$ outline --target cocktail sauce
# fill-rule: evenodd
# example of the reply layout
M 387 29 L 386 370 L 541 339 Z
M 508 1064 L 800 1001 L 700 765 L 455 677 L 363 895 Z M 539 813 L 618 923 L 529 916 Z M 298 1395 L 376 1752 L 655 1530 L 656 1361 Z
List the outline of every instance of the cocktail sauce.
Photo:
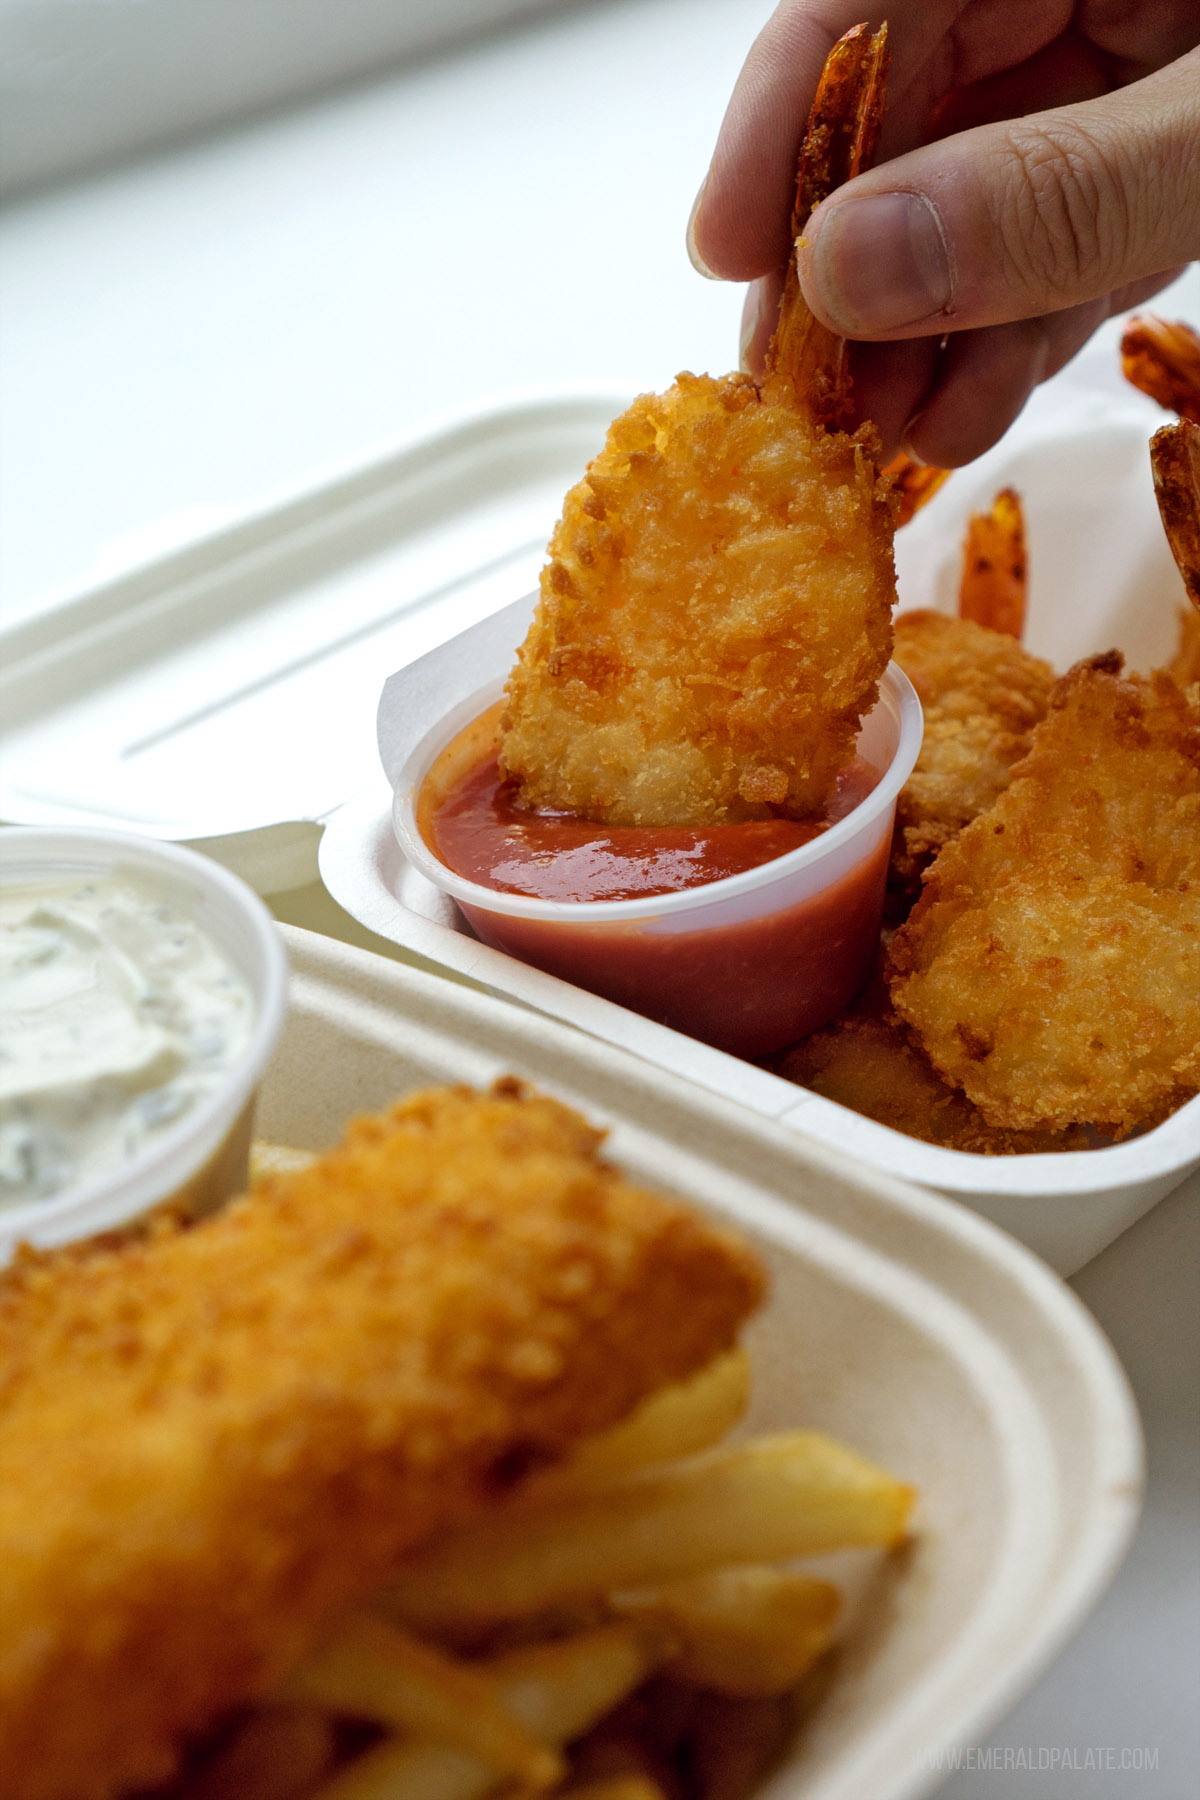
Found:
M 440 860 L 461 876 L 495 890 L 568 903 L 635 899 L 703 886 L 774 860 L 815 839 L 857 807 L 877 783 L 879 774 L 858 758 L 844 770 L 824 814 L 802 822 L 778 818 L 702 827 L 642 827 L 601 825 L 565 812 L 522 808 L 513 786 L 500 778 L 497 741 L 500 707 L 475 720 L 442 752 L 423 785 L 418 810 L 419 829 Z
M 446 866 L 483 889 L 568 904 L 558 919 L 529 918 L 458 898 L 461 911 L 483 942 L 667 1025 L 743 1057 L 763 1057 L 823 1025 L 852 997 L 868 975 L 878 941 L 892 820 L 882 815 L 858 851 L 838 857 L 830 871 L 765 879 L 759 891 L 680 910 L 629 919 L 589 919 L 589 903 L 650 898 L 708 886 L 729 876 L 771 863 L 822 834 L 861 803 L 880 779 L 878 771 L 858 761 L 845 773 L 826 815 L 815 821 L 768 820 L 699 829 L 608 827 L 565 814 L 526 811 L 500 777 L 497 759 L 499 705 L 467 727 L 439 756 L 420 788 L 416 823 L 426 844 Z

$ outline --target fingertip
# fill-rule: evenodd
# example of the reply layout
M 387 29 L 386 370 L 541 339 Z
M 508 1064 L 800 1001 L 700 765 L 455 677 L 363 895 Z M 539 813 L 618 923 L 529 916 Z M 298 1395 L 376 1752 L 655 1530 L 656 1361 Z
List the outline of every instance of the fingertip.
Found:
M 1018 416 L 1032 392 L 1046 374 L 1049 351 L 1047 328 L 1041 319 L 951 335 L 940 358 L 936 382 L 904 426 L 901 438 L 907 455 L 939 467 L 956 468 L 973 461 L 995 445 Z
M 762 376 L 768 349 L 777 323 L 782 282 L 780 277 L 767 276 L 751 283 L 747 290 L 743 307 L 739 346 L 739 367 L 757 380 Z
M 905 426 L 900 437 L 900 450 L 913 464 L 919 467 L 933 466 L 922 453 L 919 443 L 923 417 L 923 410 L 915 413 Z
M 686 227 L 685 242 L 688 256 L 692 266 L 698 274 L 709 280 L 714 281 L 722 279 L 710 266 L 699 246 L 698 237 L 698 227 L 705 197 L 709 184 L 709 176 L 707 173 L 693 202 Z
M 858 420 L 870 419 L 881 437 L 884 461 L 903 447 L 903 437 L 910 420 L 922 409 L 934 385 L 939 357 L 940 338 L 913 338 L 889 343 L 856 343 L 851 346 L 850 359 L 855 415 Z

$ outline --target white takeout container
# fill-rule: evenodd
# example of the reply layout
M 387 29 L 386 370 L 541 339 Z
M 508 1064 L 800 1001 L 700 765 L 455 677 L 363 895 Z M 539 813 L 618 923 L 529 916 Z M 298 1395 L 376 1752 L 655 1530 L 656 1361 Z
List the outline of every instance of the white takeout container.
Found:
M 18 828 L 0 832 L 0 889 L 37 882 L 120 875 L 125 871 L 151 885 L 177 912 L 189 918 L 223 951 L 247 983 L 256 1010 L 249 1042 L 225 1073 L 223 1082 L 121 1168 L 45 1200 L 0 1209 L 0 1263 L 6 1262 L 19 1242 L 50 1247 L 127 1224 L 156 1205 L 170 1201 L 197 1215 L 210 1210 L 244 1187 L 257 1088 L 282 1030 L 287 1001 L 287 961 L 277 927 L 261 902 L 245 884 L 209 859 L 180 847 L 113 831 Z
M 483 941 L 614 999 L 736 1053 L 766 1056 L 827 1022 L 863 986 L 876 956 L 896 801 L 921 748 L 921 709 L 911 683 L 894 664 L 885 673 L 876 705 L 858 732 L 857 754 L 881 775 L 871 793 L 848 815 L 816 839 L 770 862 L 704 886 L 627 901 L 562 902 L 492 890 L 451 870 L 429 849 L 417 822 L 421 786 L 439 755 L 461 731 L 499 701 L 519 643 L 525 636 L 537 601 L 532 593 L 390 677 L 380 702 L 378 724 L 382 761 L 394 788 L 393 823 L 404 854 L 415 871 L 455 902 Z M 760 945 L 748 950 L 738 934 L 769 929 L 772 920 L 821 901 L 856 881 L 864 890 L 861 903 L 823 921 L 826 937 L 805 956 L 785 957 L 791 946 L 777 941 L 771 968 L 759 966 Z M 648 971 L 661 985 L 652 1001 L 642 986 Z M 833 959 L 833 932 L 843 933 Z
M 347 911 L 384 938 L 692 1079 L 884 1170 L 959 1198 L 1011 1231 L 1066 1275 L 1084 1265 L 1200 1164 L 1200 1099 L 1191 1101 L 1153 1131 L 1122 1143 L 1082 1152 L 990 1157 L 925 1144 L 557 978 L 477 941 L 457 907 L 408 858 L 395 840 L 389 787 L 377 779 L 330 819 L 319 853 L 324 884 Z M 1014 485 L 1023 496 L 1028 526 L 1030 589 L 1026 643 L 1062 670 L 1076 658 L 1117 644 L 1136 668 L 1151 668 L 1171 655 L 1186 597 L 1159 522 L 1149 467 L 1148 439 L 1163 415 L 1135 391 L 1093 379 L 1076 369 L 1057 407 L 1048 395 L 993 453 L 955 475 L 896 541 L 901 604 L 955 609 L 966 515 L 989 505 L 999 486 Z M 421 680 L 405 681 L 403 714 L 381 708 L 380 747 L 384 769 L 398 775 L 397 745 L 433 724 L 457 687 L 481 686 L 493 667 L 493 646 L 482 626 L 442 648 Z M 487 623 L 502 635 L 502 614 Z
M 991 1159 L 924 1145 L 483 946 L 463 928 L 453 905 L 408 867 L 396 844 L 373 732 L 383 678 L 530 590 L 563 497 L 629 396 L 613 389 L 595 394 L 530 393 L 453 421 L 382 458 L 130 573 L 64 599 L 35 620 L 0 631 L 0 820 L 32 824 L 98 824 L 187 841 L 241 873 L 261 894 L 301 888 L 317 874 L 348 913 L 398 949 L 553 1015 L 886 1170 L 957 1196 L 1022 1237 L 1064 1273 L 1080 1267 L 1200 1164 L 1200 1101 L 1138 1140 L 1082 1155 Z M 1171 655 L 1184 590 L 1160 529 L 1146 446 L 1165 414 L 1121 381 L 1115 349 L 1119 321 L 1036 396 L 1000 446 L 952 479 L 896 540 L 901 604 L 954 608 L 964 519 L 1010 481 L 1022 492 L 1029 526 L 1030 602 L 1027 643 L 1058 666 L 1116 643 L 1143 669 Z
M 609 1154 L 632 1178 L 676 1194 L 743 1234 L 768 1264 L 769 1302 L 746 1334 L 755 1372 L 749 1431 L 802 1425 L 834 1433 L 920 1488 L 913 1543 L 895 1557 L 847 1556 L 829 1573 L 848 1584 L 853 1600 L 826 1694 L 759 1800 L 918 1800 L 943 1782 L 946 1752 L 979 1742 L 1077 1629 L 1116 1569 L 1137 1519 L 1141 1478 L 1139 1429 L 1127 1386 L 1110 1348 L 1075 1296 L 1019 1245 L 967 1211 L 900 1183 L 564 1025 L 423 972 L 300 932 L 286 931 L 294 969 L 292 1013 L 261 1093 L 258 1129 L 265 1138 L 316 1150 L 337 1139 L 351 1113 L 379 1107 L 414 1086 L 521 1075 L 610 1128 Z

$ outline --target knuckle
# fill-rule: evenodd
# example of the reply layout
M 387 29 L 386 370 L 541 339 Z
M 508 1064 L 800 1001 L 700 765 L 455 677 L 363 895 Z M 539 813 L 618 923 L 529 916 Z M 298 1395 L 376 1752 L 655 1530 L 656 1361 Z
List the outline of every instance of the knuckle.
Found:
M 1041 120 L 1036 128 L 1015 121 L 1008 133 L 1006 172 L 993 222 L 998 245 L 1010 275 L 1040 309 L 1096 296 L 1112 285 L 1112 272 L 1122 267 L 1129 238 L 1129 219 L 1123 186 L 1104 141 L 1076 122 Z

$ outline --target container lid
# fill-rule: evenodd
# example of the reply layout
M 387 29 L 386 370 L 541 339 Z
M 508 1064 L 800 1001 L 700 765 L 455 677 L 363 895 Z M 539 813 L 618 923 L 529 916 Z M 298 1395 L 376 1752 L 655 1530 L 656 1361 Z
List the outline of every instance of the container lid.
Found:
M 231 867 L 261 892 L 278 892 L 314 880 L 321 822 L 376 770 L 375 709 L 385 676 L 533 586 L 564 493 L 581 473 L 628 394 L 602 391 L 593 394 L 529 393 L 446 423 L 361 470 L 348 473 L 111 582 L 62 599 L 35 619 L 0 632 L 0 822 L 105 826 L 187 843 Z

